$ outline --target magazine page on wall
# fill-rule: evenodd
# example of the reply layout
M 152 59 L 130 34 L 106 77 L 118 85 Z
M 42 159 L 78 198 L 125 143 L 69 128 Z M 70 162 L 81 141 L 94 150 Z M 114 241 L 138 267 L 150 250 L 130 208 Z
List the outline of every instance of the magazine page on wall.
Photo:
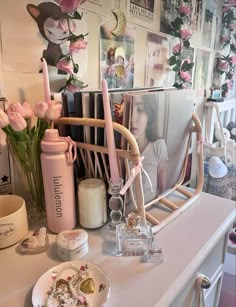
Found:
M 160 0 L 160 12 L 161 10 L 160 17 L 160 32 L 171 35 L 170 30 L 170 26 L 171 22 L 173 22 L 178 15 L 178 10 L 180 3 L 184 5 L 184 1 L 163 0 Z M 191 0 L 189 4 L 191 4 L 190 5 L 191 10 L 193 6 L 193 2 L 195 2 L 195 0 Z M 190 28 L 191 26 L 191 21 L 189 21 L 189 23 L 185 25 L 188 25 Z
M 145 86 L 150 87 L 158 86 L 161 87 L 165 87 L 173 85 L 170 80 L 170 76 L 171 70 L 169 66 L 168 60 L 170 51 L 169 50 L 169 44 L 168 37 L 161 35 L 149 32 L 147 35 L 147 40 L 146 63 Z
M 144 157 L 142 164 L 144 171 L 148 174 L 142 173 L 143 188 L 145 205 L 156 198 L 156 197 L 170 189 L 178 182 L 181 175 L 186 155 L 186 152 L 189 140 L 189 134 L 192 123 L 192 114 L 194 106 L 194 102 L 195 92 L 191 90 L 166 90 L 162 91 L 146 93 L 130 94 L 131 101 L 130 104 L 130 114 L 129 129 L 133 134 L 138 144 L 141 156 Z M 133 204 L 126 204 L 129 208 Z
M 217 10 L 217 4 L 215 0 L 209 0 L 204 2 L 205 4 L 204 16 L 203 29 L 203 40 L 202 42 L 204 46 L 211 48 L 215 48 L 216 40 L 216 36 L 220 22 Z
M 206 91 L 209 87 L 207 83 L 208 78 L 209 68 L 210 53 L 208 50 L 200 49 L 198 47 L 196 55 L 194 79 L 194 89 L 196 90 L 197 96 L 205 97 L 206 95 Z
M 182 49 L 180 58 L 181 62 L 187 61 L 189 63 L 193 63 L 195 59 L 196 55 L 196 48 L 194 48 L 191 44 L 189 48 L 182 46 Z M 192 89 L 193 87 L 194 75 L 193 73 L 194 69 L 194 65 L 193 68 L 189 70 L 188 69 L 188 74 L 189 74 L 191 78 L 190 79 L 187 83 L 187 80 L 184 85 L 186 89 Z M 176 72 L 172 70 L 170 74 L 169 73 L 170 77 L 169 79 L 172 81 L 168 81 L 173 85 L 175 83 L 180 83 L 180 79 L 177 73 L 178 72 Z M 177 38 L 170 38 L 170 52 L 173 50 L 174 46 L 178 44 L 179 42 Z M 169 56 L 171 57 L 172 54 L 170 53 Z
M 95 13 L 98 14 L 111 17 L 112 13 L 112 11 L 114 8 L 115 1 L 113 0 L 108 0 L 110 1 L 104 0 L 86 0 L 88 1 L 84 1 L 81 5 L 81 8 Z
M 158 6 L 158 1 L 156 0 L 151 0 L 147 1 L 143 0 L 127 0 L 123 1 L 120 1 L 120 9 L 125 12 L 126 12 L 126 16 L 127 20 L 140 26 L 142 26 L 151 29 L 155 30 L 157 26 Z
M 201 0 L 197 0 L 193 3 L 191 19 L 192 21 L 192 40 L 199 43 L 200 42 L 202 41 L 202 37 L 203 21 L 203 1 Z
M 135 67 L 134 58 L 135 28 L 127 23 L 120 33 L 113 34 L 113 30 L 114 28 L 111 23 L 111 20 L 105 20 L 101 18 L 100 35 L 100 61 L 101 79 L 106 79 L 109 89 L 116 88 L 132 88 L 134 84 L 134 71 Z

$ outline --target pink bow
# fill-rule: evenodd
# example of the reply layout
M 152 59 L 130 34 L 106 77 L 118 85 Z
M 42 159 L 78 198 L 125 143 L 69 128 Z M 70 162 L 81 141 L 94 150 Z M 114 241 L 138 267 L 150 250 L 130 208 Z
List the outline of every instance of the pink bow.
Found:
M 144 169 L 142 165 L 142 161 L 144 160 L 144 155 L 142 158 L 141 156 L 137 164 L 131 169 L 131 173 L 129 178 L 123 187 L 120 192 L 121 195 L 124 195 L 133 182 L 137 175 L 142 171 L 146 176 L 151 187 L 151 191 L 153 192 L 153 189 L 151 181 L 149 176 L 145 170 Z

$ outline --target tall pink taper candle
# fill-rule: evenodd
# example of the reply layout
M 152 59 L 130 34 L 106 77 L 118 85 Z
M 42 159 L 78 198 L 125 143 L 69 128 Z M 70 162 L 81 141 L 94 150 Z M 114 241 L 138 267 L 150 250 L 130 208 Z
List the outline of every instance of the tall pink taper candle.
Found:
M 49 105 L 51 101 L 50 85 L 49 82 L 49 77 L 47 63 L 45 59 L 46 58 L 41 58 L 42 64 L 43 75 L 44 87 L 44 92 L 45 100 Z
M 105 79 L 103 79 L 102 82 L 102 87 L 103 105 L 104 109 L 105 125 L 107 139 L 107 143 L 109 160 L 110 169 L 111 181 L 114 184 L 118 184 L 120 179 L 118 168 L 116 150 L 115 146 L 114 133 L 112 122 L 111 111 L 109 99 L 107 83 Z

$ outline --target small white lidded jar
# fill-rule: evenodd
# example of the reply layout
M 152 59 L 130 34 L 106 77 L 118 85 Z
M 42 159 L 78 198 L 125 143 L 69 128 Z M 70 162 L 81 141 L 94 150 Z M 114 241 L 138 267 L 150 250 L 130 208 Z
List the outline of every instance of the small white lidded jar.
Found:
M 88 239 L 88 235 L 86 231 L 81 229 L 77 229 L 73 230 L 67 230 L 60 232 L 57 236 L 56 240 L 57 250 L 57 254 L 59 258 L 65 261 L 69 261 L 79 259 L 85 255 L 88 251 L 89 250 Z

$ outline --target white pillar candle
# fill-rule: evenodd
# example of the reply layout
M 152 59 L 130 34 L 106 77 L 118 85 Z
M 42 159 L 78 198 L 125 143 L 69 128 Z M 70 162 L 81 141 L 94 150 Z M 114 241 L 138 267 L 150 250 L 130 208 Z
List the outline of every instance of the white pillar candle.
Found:
M 102 179 L 94 178 L 89 178 L 91 179 L 86 179 L 80 182 L 78 186 L 78 195 L 79 217 L 79 221 L 81 226 L 85 228 L 92 229 L 98 228 L 104 225 L 107 220 L 106 194 L 106 188 L 105 184 Z

